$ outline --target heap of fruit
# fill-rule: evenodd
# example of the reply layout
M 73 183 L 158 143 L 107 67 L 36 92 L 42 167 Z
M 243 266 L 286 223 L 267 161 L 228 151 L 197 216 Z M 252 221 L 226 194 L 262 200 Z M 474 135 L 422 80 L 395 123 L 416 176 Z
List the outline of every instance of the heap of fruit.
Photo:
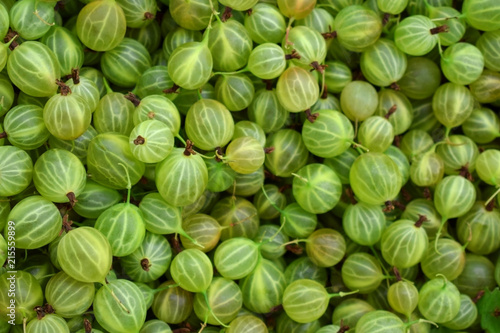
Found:
M 496 195 L 500 190 L 500 2 L 494 0 L 227 0 L 0 0 L 0 103 L 0 291 L 0 332 L 55 333 L 135 333 L 202 332 L 249 333 L 500 332 L 500 203 Z

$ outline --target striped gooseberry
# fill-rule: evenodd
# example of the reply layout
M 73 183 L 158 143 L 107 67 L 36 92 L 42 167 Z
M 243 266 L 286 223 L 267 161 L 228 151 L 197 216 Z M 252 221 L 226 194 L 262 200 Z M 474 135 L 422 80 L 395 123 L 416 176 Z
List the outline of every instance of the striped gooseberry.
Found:
M 218 71 L 230 72 L 240 69 L 246 65 L 250 54 L 252 50 L 252 40 L 244 25 L 236 20 L 229 20 L 225 22 L 219 21 L 212 23 L 212 28 L 210 31 L 210 36 L 203 37 L 208 39 L 208 47 L 211 53 L 213 60 L 213 68 Z M 236 0 L 239 1 L 249 1 L 247 0 Z M 237 9 L 231 6 L 230 6 L 232 9 Z
M 36 40 L 45 35 L 54 23 L 54 15 L 53 4 L 44 1 L 28 0 L 15 2 L 9 12 L 10 25 L 24 40 Z
M 76 199 L 84 189 L 87 176 L 86 171 L 81 161 L 73 154 L 67 150 L 56 148 L 48 150 L 39 157 L 36 161 L 33 170 L 33 181 L 38 192 L 44 197 L 54 202 L 62 203 L 69 202 L 73 207 L 76 202 Z
M 128 0 L 116 0 L 122 9 L 124 13 L 127 27 L 132 28 L 139 28 L 151 25 L 154 19 L 158 9 L 157 4 L 154 0 L 136 0 L 132 1 Z
M 202 157 L 197 154 L 191 154 L 189 145 L 185 148 L 174 148 L 170 154 L 160 163 L 157 164 L 155 177 L 158 190 L 164 200 L 169 204 L 176 207 L 189 205 L 195 202 L 203 193 L 207 185 L 208 179 L 208 171 Z
M 194 298 L 193 308 L 196 315 L 201 321 L 208 317 L 207 323 L 211 325 L 220 325 L 220 323 L 227 324 L 237 317 L 238 313 L 242 307 L 243 301 L 242 293 L 236 282 L 226 278 L 220 277 L 214 277 L 206 291 L 207 301 L 202 293 L 197 293 Z
M 168 156 L 172 150 L 174 145 L 174 138 L 171 129 L 164 123 L 160 121 L 152 119 L 141 122 L 130 132 L 129 141 L 130 149 L 135 158 L 144 163 L 156 163 L 160 162 Z
M 256 236 L 260 221 L 256 207 L 248 200 L 240 197 L 228 196 L 218 201 L 211 210 L 210 215 L 218 221 L 222 228 L 221 235 L 221 240 L 224 240 L 235 237 L 247 237 L 252 239 Z
M 162 235 L 146 232 L 145 236 L 140 246 L 135 251 L 128 255 L 121 258 L 121 265 L 128 276 L 135 282 L 142 282 L 146 283 L 156 280 L 166 272 L 170 264 L 172 256 L 172 251 L 169 243 Z
M 86 102 L 80 95 L 74 94 L 68 86 L 60 81 L 57 82 L 61 89 L 61 93 L 53 96 L 48 100 L 43 109 L 43 119 L 46 127 L 51 134 L 61 140 L 74 140 L 83 134 L 90 125 L 92 116 L 91 111 L 86 104 Z
M 50 27 L 49 31 L 42 36 L 41 42 L 47 46 L 53 51 L 60 65 L 61 73 L 63 75 L 71 74 L 72 69 L 80 68 L 83 66 L 84 58 L 84 50 L 78 38 L 73 34 L 67 28 L 55 25 L 55 26 Z
M 185 29 L 194 30 L 203 30 L 209 25 L 212 18 L 212 11 L 217 10 L 218 4 L 216 1 L 213 5 L 213 10 L 210 2 L 206 0 L 190 1 L 174 0 L 169 3 L 169 12 L 176 24 Z
M 381 250 L 384 260 L 392 266 L 403 269 L 416 265 L 421 261 L 428 247 L 428 237 L 426 231 L 422 228 L 422 224 L 426 221 L 423 217 L 416 222 L 409 220 L 398 220 L 387 227 L 382 234 L 381 243 Z
M 492 141 L 496 138 L 500 136 L 500 120 L 498 116 L 491 109 L 485 108 L 481 108 L 479 109 L 475 109 L 462 125 L 462 129 L 465 135 L 477 143 L 480 144 L 490 143 Z
M 185 120 L 185 126 L 186 134 L 196 147 L 205 150 L 212 150 L 216 148 L 225 146 L 232 138 L 234 131 L 234 121 L 229 111 L 225 105 L 215 100 L 207 99 L 201 99 L 190 107 Z
M 418 308 L 421 314 L 427 319 L 437 323 L 447 322 L 453 319 L 458 313 L 460 309 L 460 293 L 457 287 L 453 283 L 448 281 L 444 276 L 441 275 L 428 281 L 420 288 L 419 293 Z
M 402 184 L 402 177 L 398 167 L 394 161 L 387 155 L 380 153 L 364 153 L 355 160 L 351 168 L 349 176 L 351 186 L 358 199 L 369 204 L 377 205 L 381 205 L 385 203 L 390 205 L 390 200 L 394 199 L 400 191 Z
M 33 175 L 33 163 L 27 152 L 15 146 L 0 146 L 0 196 L 12 196 L 20 193 L 26 189 L 30 185 Z
M 464 248 L 461 244 L 454 240 L 445 238 L 440 238 L 437 243 L 437 247 L 429 246 L 420 264 L 423 273 L 430 279 L 436 278 L 440 274 L 450 280 L 454 280 L 462 273 L 465 266 L 466 257 Z
M 85 313 L 93 303 L 95 292 L 95 288 L 94 283 L 88 282 L 82 282 L 74 279 L 64 272 L 62 271 L 50 278 L 45 289 L 45 297 L 48 303 L 53 307 L 57 314 L 65 318 L 71 318 Z
M 309 109 L 317 100 L 319 96 L 319 86 L 314 76 L 305 69 L 297 66 L 295 67 L 290 67 L 283 72 L 280 76 L 277 83 L 276 90 L 279 102 L 290 112 L 300 112 Z
M 264 163 L 265 157 L 265 153 L 261 143 L 254 138 L 249 136 L 242 136 L 244 137 L 235 138 L 228 144 L 224 158 L 225 160 L 233 170 L 241 174 L 249 174 L 258 170 Z
M 244 74 L 232 74 L 230 75 L 221 75 L 217 80 L 215 86 L 215 91 L 217 100 L 224 104 L 229 111 L 241 111 L 249 106 L 253 99 L 255 91 L 254 85 L 248 76 Z
M 348 149 L 353 142 L 354 136 L 354 130 L 352 125 L 348 118 L 343 114 L 337 111 L 331 110 L 319 110 L 315 112 L 316 118 L 313 122 L 309 121 L 305 122 L 302 129 L 302 139 L 308 151 L 319 157 L 330 158 L 340 155 Z
M 110 270 L 112 262 L 112 252 L 110 244 L 104 235 L 96 229 L 91 227 L 79 227 L 68 232 L 65 236 L 60 238 L 57 251 L 57 258 L 62 270 L 76 280 L 83 282 L 96 282 L 103 283 Z
M 368 294 L 376 290 L 379 286 L 384 278 L 380 264 L 375 257 L 367 253 L 357 252 L 359 253 L 354 253 L 348 256 L 344 262 L 341 269 L 341 274 L 343 282 L 350 290 L 358 290 L 360 294 Z
M 258 261 L 254 269 L 246 276 L 240 280 L 239 285 L 243 295 L 243 303 L 245 307 L 251 311 L 258 313 L 267 313 L 274 307 L 282 303 L 283 295 L 286 286 L 286 282 L 284 274 L 272 261 L 261 257 Z
M 276 94 L 276 90 L 272 89 L 263 89 L 256 92 L 252 101 L 248 108 L 248 116 L 249 120 L 253 121 L 263 129 L 265 133 L 274 132 L 282 128 L 287 120 L 289 112 L 281 105 Z
M 285 276 L 288 285 L 292 282 L 301 279 L 310 279 L 320 283 L 323 287 L 326 283 L 327 279 L 327 272 L 326 268 L 320 267 L 316 265 L 306 256 L 304 257 L 300 257 L 294 260 L 286 267 L 285 272 Z
M 291 129 L 282 129 L 269 135 L 266 142 L 266 147 L 274 147 L 274 150 L 265 156 L 265 165 L 267 169 L 275 175 L 281 177 L 289 177 L 305 165 L 308 159 L 309 153 L 304 143 L 301 134 Z
M 352 81 L 345 86 L 340 95 L 340 100 L 342 111 L 351 121 L 362 121 L 374 114 L 378 106 L 378 95 L 374 87 L 368 82 L 355 80 L 357 81 Z
M 413 15 L 405 18 L 399 23 L 394 32 L 394 42 L 399 49 L 409 55 L 416 56 L 422 56 L 430 52 L 437 44 L 439 39 L 438 34 L 446 31 L 447 26 L 443 25 L 438 27 L 430 18 L 422 15 Z
M 25 323 L 35 317 L 37 315 L 33 310 L 34 307 L 42 304 L 44 298 L 41 286 L 35 277 L 31 274 L 22 270 L 19 270 L 15 272 L 6 272 L 0 275 L 0 288 L 3 290 L 9 290 L 9 289 L 13 283 L 16 291 L 12 299 L 5 291 L 0 296 L 0 317 L 3 322 L 7 322 L 12 319 L 7 315 L 11 313 L 9 307 L 13 298 L 16 305 L 14 311 L 15 316 L 14 323 L 18 325 Z
M 484 68 L 484 58 L 480 50 L 472 44 L 466 43 L 456 43 L 447 48 L 441 56 L 441 68 L 444 75 L 450 82 L 461 85 L 467 85 L 477 80 L 481 74 Z
M 22 249 L 35 249 L 46 245 L 53 241 L 57 237 L 62 225 L 62 218 L 56 206 L 50 200 L 38 195 L 34 195 L 26 198 L 18 202 L 12 209 L 8 215 L 7 221 L 14 221 L 16 228 L 16 247 Z M 9 232 L 8 227 L 5 227 L 4 235 L 7 237 Z
M 137 183 L 144 173 L 145 169 L 144 163 L 136 159 L 131 152 L 129 146 L 128 139 L 125 135 L 109 132 L 102 133 L 93 138 L 88 147 L 87 164 L 88 172 L 92 175 L 91 178 L 99 184 L 115 189 L 126 189 L 129 182 L 133 185 Z M 126 167 L 130 180 L 127 177 L 121 164 Z
M 17 86 L 20 90 L 29 95 L 36 97 L 49 97 L 55 94 L 58 88 L 56 81 L 60 76 L 60 66 L 54 53 L 45 45 L 39 42 L 33 41 L 29 41 L 23 43 L 14 49 L 7 59 L 7 72 L 9 77 L 13 84 Z
M 113 331 L 121 333 L 127 333 L 138 332 L 144 323 L 146 318 L 146 309 L 144 297 L 140 289 L 131 281 L 124 279 L 115 279 L 104 285 L 97 291 L 93 304 L 93 308 L 97 322 L 104 328 L 109 331 Z
M 82 8 L 78 14 L 76 25 L 77 34 L 81 42 L 90 49 L 101 52 L 110 50 L 119 45 L 125 35 L 126 29 L 126 18 L 122 9 L 117 1 L 101 0 L 88 3 Z
M 340 44 L 349 51 L 360 52 L 372 45 L 378 40 L 382 32 L 382 23 L 379 17 L 373 10 L 357 4 L 351 5 L 341 9 L 335 18 L 334 31 L 335 29 L 336 36 Z
M 149 53 L 143 45 L 137 41 L 133 39 L 125 37 L 121 41 L 117 46 L 112 49 L 105 52 L 102 56 L 100 62 L 101 69 L 106 79 L 120 87 L 125 87 L 129 88 L 135 86 L 144 71 L 151 67 L 151 58 Z
M 314 214 L 322 214 L 334 208 L 340 199 L 342 188 L 340 180 L 336 173 L 328 167 L 317 163 L 313 163 L 305 166 L 299 170 L 294 175 L 292 188 L 294 197 L 302 208 L 307 211 Z
M 318 282 L 310 279 L 300 279 L 294 281 L 287 286 L 283 295 L 283 307 L 288 316 L 293 320 L 300 323 L 307 323 L 319 319 L 325 312 L 328 306 L 330 297 L 343 296 L 347 293 L 340 292 L 339 294 L 330 294 L 326 291 L 325 287 Z M 304 305 L 308 305 L 305 310 Z
M 500 22 L 497 20 L 500 16 L 500 7 L 498 3 L 494 0 L 465 0 L 462 6 L 462 11 L 467 21 L 470 25 L 476 29 L 484 31 L 491 31 L 496 30 L 500 28 Z
M 389 86 L 402 78 L 407 68 L 407 58 L 405 53 L 398 49 L 393 41 L 385 38 L 381 38 L 372 45 L 364 50 L 361 56 L 361 60 L 360 64 L 363 74 L 371 84 L 383 87 Z
M 342 223 L 344 230 L 349 238 L 360 245 L 371 246 L 375 245 L 381 238 L 386 225 L 385 224 L 385 217 L 381 208 L 377 205 L 373 205 L 362 202 L 357 202 L 357 203 L 347 206 L 342 217 Z
M 257 3 L 252 9 L 251 14 L 247 12 L 244 18 L 244 25 L 246 30 L 253 41 L 258 44 L 271 43 L 280 43 L 284 36 L 286 29 L 286 23 L 284 18 L 277 7 L 267 3 Z

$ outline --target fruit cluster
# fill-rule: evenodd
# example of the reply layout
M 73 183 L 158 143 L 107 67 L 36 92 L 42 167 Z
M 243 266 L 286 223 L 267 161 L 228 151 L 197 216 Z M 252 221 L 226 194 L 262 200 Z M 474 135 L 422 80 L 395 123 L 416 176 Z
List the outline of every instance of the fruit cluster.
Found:
M 496 0 L 197 0 L 0 0 L 0 63 L 0 231 L 0 333 L 166 333 L 170 332 L 281 333 L 359 333 L 500 332 L 500 144 L 500 2 Z

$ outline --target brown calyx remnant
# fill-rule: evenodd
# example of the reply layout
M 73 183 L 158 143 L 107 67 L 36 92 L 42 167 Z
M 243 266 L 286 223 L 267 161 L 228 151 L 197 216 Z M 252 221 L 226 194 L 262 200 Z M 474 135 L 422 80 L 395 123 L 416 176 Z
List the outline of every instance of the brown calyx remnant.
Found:
M 73 85 L 74 83 L 75 85 L 80 83 L 79 70 L 78 68 L 72 68 L 71 73 L 71 77 L 73 81 Z
M 188 333 L 192 332 L 190 328 L 178 328 L 172 331 L 174 333 Z
M 273 81 L 271 80 L 262 80 L 266 85 L 266 90 L 270 91 L 273 90 Z
M 301 255 L 303 252 L 303 248 L 296 244 L 289 244 L 285 246 L 286 250 L 293 253 L 297 255 Z
M 444 25 L 440 26 L 430 29 L 430 33 L 433 35 L 440 33 L 448 32 L 449 30 L 449 29 L 448 25 Z
M 150 259 L 144 258 L 139 262 L 141 263 L 141 267 L 144 271 L 148 272 L 149 271 L 151 266 L 152 266 L 149 260 Z
M 328 95 L 328 90 L 326 84 L 324 84 L 323 88 L 323 92 L 321 96 L 319 97 L 322 99 L 327 99 Z
M 474 181 L 474 180 L 471 173 L 469 171 L 469 163 L 467 162 L 466 164 L 456 171 L 459 171 L 459 175 L 467 179 L 472 182 Z
M 180 242 L 176 236 L 177 235 L 171 235 L 173 236 L 169 239 L 172 249 L 173 249 L 175 254 L 177 254 L 183 251 L 182 247 L 181 246 Z
M 406 206 L 402 203 L 396 200 L 393 200 L 392 203 L 394 206 L 394 207 L 399 209 L 403 211 L 406 209 Z
M 274 314 L 275 313 L 279 312 L 283 310 L 283 305 L 281 304 L 273 307 L 272 307 L 268 313 L 264 314 L 265 317 L 270 316 Z
M 51 314 L 55 313 L 55 310 L 50 304 L 46 303 L 43 308 L 43 310 L 45 313 L 46 314 Z
M 486 210 L 490 212 L 493 211 L 493 210 L 495 206 L 495 200 L 490 200 L 490 201 L 485 207 Z
M 174 83 L 172 87 L 167 89 L 163 90 L 163 93 L 168 94 L 175 93 L 179 93 L 178 91 L 180 87 L 181 86 L 179 86 Z
M 286 60 L 296 59 L 300 59 L 302 57 L 297 53 L 298 52 L 294 49 L 293 48 L 290 54 L 286 54 L 285 57 Z
M 0 134 L 0 139 L 6 138 L 7 137 L 7 133 L 5 131 L 1 133 Z
M 382 210 L 385 212 L 391 212 L 395 208 L 392 202 L 392 201 L 389 200 L 385 202 L 385 208 Z
M 144 21 L 149 20 L 153 20 L 155 17 L 155 15 L 149 12 L 146 12 L 144 15 L 144 19 L 143 19 Z
M 137 95 L 133 94 L 132 92 L 128 92 L 128 94 L 123 97 L 133 103 L 135 107 L 139 106 L 140 102 L 140 100 Z
M 343 333 L 348 332 L 346 331 L 350 330 L 350 327 L 348 325 L 344 325 L 344 321 L 345 320 L 341 319 L 340 324 L 340 328 L 338 332 L 336 333 Z
M 64 231 L 67 233 L 72 230 L 72 226 L 73 222 L 70 220 L 69 219 L 69 215 L 67 214 L 65 214 L 62 219 L 62 227 L 59 233 L 59 236 L 61 236 Z
M 246 11 L 246 12 L 248 16 L 251 16 L 253 12 L 253 11 L 251 8 Z
M 47 303 L 42 307 L 43 306 L 36 306 L 32 309 L 37 313 L 37 319 L 40 320 L 47 314 L 51 314 L 55 313 L 55 311 L 53 307 Z
M 62 96 L 68 96 L 66 95 L 71 94 L 71 90 L 70 87 L 65 84 L 65 83 L 58 79 L 57 78 L 55 83 L 60 87 L 60 92 Z
M 496 309 L 494 310 L 492 315 L 497 318 L 500 317 L 500 308 L 496 307 L 498 308 L 494 308 Z
M 264 150 L 265 154 L 269 154 L 273 152 L 275 149 L 275 147 L 265 147 Z
M 267 170 L 264 170 L 264 172 L 265 178 L 270 179 L 274 181 L 280 181 L 281 179 Z
M 39 320 L 44 319 L 42 318 L 46 315 L 45 314 L 42 307 L 40 306 L 36 306 L 32 309 L 37 313 L 37 319 Z
M 391 16 L 392 15 L 388 13 L 384 13 L 382 21 L 382 25 L 384 26 L 387 25 L 388 21 L 389 22 Z
M 56 11 L 63 10 L 65 7 L 65 1 L 61 1 L 63 0 L 59 1 L 58 1 L 55 6 L 54 10 Z
M 7 34 L 4 39 L 5 44 L 10 42 L 9 48 L 11 51 L 20 45 L 14 40 L 18 37 L 18 33 L 15 31 L 11 29 L 10 28 Z
M 394 274 L 397 282 L 402 281 L 402 278 L 400 273 L 398 269 L 396 269 L 398 268 L 394 266 L 393 269 Z
M 90 321 L 86 318 L 84 318 L 84 325 L 85 333 L 91 333 L 92 331 L 92 326 Z
M 305 110 L 306 115 L 308 120 L 312 123 L 314 123 L 319 116 L 319 113 L 315 113 L 313 114 L 310 109 L 306 109 L 308 110 Z
M 185 156 L 196 155 L 196 153 L 193 149 L 193 144 L 189 139 L 187 140 L 186 141 L 186 145 L 184 153 L 183 153 Z
M 221 21 L 224 22 L 225 22 L 230 19 L 233 15 L 232 14 L 232 8 L 230 7 L 225 7 L 225 9 L 221 17 Z
M 218 162 L 222 162 L 223 159 L 222 159 L 224 155 L 222 148 L 220 146 L 215 148 L 215 160 Z
M 78 201 L 75 196 L 74 192 L 70 192 L 66 194 L 66 198 L 67 197 L 72 208 L 74 207 L 74 206 Z
M 410 193 L 404 188 L 403 189 L 402 187 L 401 192 L 403 198 L 406 202 L 410 202 L 412 199 L 412 197 Z
M 400 91 L 400 86 L 395 82 L 391 84 L 390 88 L 396 91 Z
M 314 61 L 309 65 L 313 67 L 312 68 L 310 71 L 311 72 L 315 70 L 322 74 L 324 73 L 324 69 L 329 66 L 327 65 L 321 65 L 316 61 Z
M 290 184 L 285 184 L 278 189 L 278 190 L 281 194 L 282 193 L 287 190 L 292 188 L 292 185 Z
M 476 303 L 484 296 L 485 292 L 484 290 L 480 290 L 472 300 L 475 304 Z
M 432 195 L 430 190 L 429 187 L 425 187 L 423 191 L 423 195 L 426 200 L 432 200 Z
M 389 119 L 391 115 L 395 113 L 397 109 L 397 105 L 395 103 L 388 111 L 388 112 L 385 116 L 384 115 L 385 119 Z
M 395 136 L 394 137 L 394 138 L 393 142 L 396 147 L 400 148 L 401 142 L 401 135 L 397 135 Z
M 143 145 L 145 142 L 145 138 L 143 138 L 143 137 L 139 135 L 136 139 L 134 139 L 133 143 L 136 145 Z
M 332 31 L 332 27 L 331 26 L 327 27 L 329 28 L 328 32 L 324 33 L 321 33 L 321 34 L 325 40 L 332 39 L 336 38 L 337 37 L 337 33 L 336 31 Z
M 420 227 L 421 227 L 424 222 L 429 221 L 427 217 L 424 215 L 418 214 L 419 218 L 414 225 L 419 228 Z
M 353 192 L 352 188 L 348 187 L 345 189 L 345 193 L 346 195 L 349 199 L 352 205 L 356 205 L 358 203 L 354 196 L 354 192 Z

